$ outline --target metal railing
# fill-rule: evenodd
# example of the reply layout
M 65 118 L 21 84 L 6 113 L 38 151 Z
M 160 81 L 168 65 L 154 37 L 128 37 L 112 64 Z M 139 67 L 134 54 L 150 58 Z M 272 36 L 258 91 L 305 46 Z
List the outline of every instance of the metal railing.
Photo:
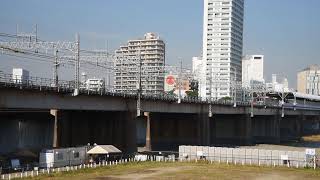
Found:
M 179 155 L 177 158 L 176 153 L 171 154 L 173 155 L 142 155 L 146 157 L 139 157 L 141 155 L 137 155 L 134 157 L 130 157 L 122 159 L 110 161 L 102 161 L 90 163 L 83 163 L 74 165 L 59 167 L 46 168 L 38 169 L 40 168 L 35 168 L 31 170 L 19 172 L 0 174 L 0 179 L 7 180 L 19 178 L 31 178 L 39 176 L 43 176 L 63 172 L 75 171 L 83 169 L 102 167 L 107 167 L 105 166 L 113 167 L 121 164 L 134 163 L 139 163 L 142 161 L 158 162 L 171 163 L 178 161 L 178 162 L 193 163 L 203 162 L 208 164 L 219 163 L 239 165 L 248 165 L 276 167 L 301 168 L 311 168 L 315 169 L 320 166 L 316 163 L 320 160 L 316 157 L 310 161 L 306 159 L 300 158 L 290 159 L 286 160 L 263 155 L 257 156 L 248 155 L 242 156 L 232 155 L 232 156 L 225 153 L 222 155 L 217 155 L 203 156 L 199 155 L 183 156 Z
M 75 82 L 62 80 L 56 81 L 53 79 L 37 77 L 30 76 L 26 77 L 20 76 L 15 76 L 11 74 L 7 74 L 0 72 L 0 87 L 24 89 L 28 90 L 28 89 L 32 90 L 47 91 L 63 93 L 73 93 L 75 89 Z M 95 90 L 90 89 L 86 88 L 85 84 L 81 83 L 80 84 L 79 94 L 93 95 L 108 96 L 115 96 L 127 98 L 132 98 L 137 99 L 138 97 L 137 92 L 128 93 L 126 92 L 116 92 L 112 89 L 102 88 Z M 235 104 L 238 106 L 250 106 L 252 102 L 246 101 L 238 101 L 234 102 L 234 100 L 216 100 L 204 99 L 200 97 L 185 97 L 181 99 L 181 103 L 196 103 L 201 104 L 224 105 L 231 106 Z M 142 99 L 147 100 L 158 101 L 162 101 L 177 102 L 179 98 L 176 96 L 163 93 L 159 94 L 151 94 L 143 93 L 141 96 Z M 269 108 L 274 107 L 278 108 L 282 106 L 276 101 L 272 102 L 254 103 L 254 107 L 261 107 Z
M 43 168 L 35 167 L 27 169 L 23 168 L 17 168 L 14 172 L 12 171 L 0 174 L 0 180 L 4 179 L 8 180 L 12 179 L 23 178 L 31 177 L 31 178 L 43 175 L 49 175 L 55 173 L 65 172 L 72 171 L 76 171 L 81 169 L 94 168 L 108 166 L 114 166 L 135 161 L 135 158 L 131 157 L 127 157 L 129 158 L 123 158 L 116 160 L 108 161 L 104 160 L 90 163 L 78 160 L 76 161 L 81 163 L 72 163 L 71 161 L 70 165 L 64 166 L 56 166 L 52 165 L 51 167 L 49 164 L 48 168 Z
M 74 82 L 72 81 L 63 81 L 61 80 L 57 82 L 59 83 L 55 83 L 55 80 L 47 78 L 34 77 L 30 76 L 24 76 L 9 74 L 0 73 L 0 86 L 9 87 L 13 87 L 23 89 L 36 89 L 41 91 L 42 90 L 53 90 L 62 91 L 66 90 L 71 91 L 74 89 Z

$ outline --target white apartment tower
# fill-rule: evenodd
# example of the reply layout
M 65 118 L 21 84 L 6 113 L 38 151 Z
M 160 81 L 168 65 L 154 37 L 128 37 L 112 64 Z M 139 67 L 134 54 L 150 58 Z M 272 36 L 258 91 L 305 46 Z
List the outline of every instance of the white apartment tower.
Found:
M 259 84 L 263 84 L 265 82 L 264 79 L 263 75 L 264 71 L 264 56 L 262 55 L 246 55 L 248 56 L 244 56 L 242 60 L 242 81 L 243 87 L 249 87 L 253 85 Z
M 202 98 L 209 98 L 209 97 L 217 99 L 228 96 L 232 96 L 231 83 L 242 80 L 241 67 L 243 40 L 243 27 L 244 5 L 244 0 L 204 0 L 203 44 L 203 59 L 204 63 L 202 76 L 203 78 L 200 83 L 200 94 Z
M 164 92 L 164 76 L 163 67 L 165 63 L 165 45 L 164 41 L 159 38 L 160 37 L 153 33 L 146 33 L 143 39 L 131 40 L 128 41 L 127 45 L 123 46 L 116 50 L 116 54 L 117 58 L 115 62 L 115 68 L 114 89 L 116 92 L 131 93 L 136 93 L 138 89 L 140 76 L 141 76 L 141 87 L 142 93 L 155 94 L 159 94 Z

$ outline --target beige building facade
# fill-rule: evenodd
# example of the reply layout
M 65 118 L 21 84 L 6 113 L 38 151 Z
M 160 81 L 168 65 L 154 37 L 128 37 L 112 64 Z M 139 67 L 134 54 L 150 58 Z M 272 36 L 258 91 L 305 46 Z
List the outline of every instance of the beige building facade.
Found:
M 320 66 L 318 65 L 312 65 L 310 66 L 299 72 L 298 71 L 297 78 L 297 88 L 298 92 L 307 94 L 316 95 L 320 95 Z

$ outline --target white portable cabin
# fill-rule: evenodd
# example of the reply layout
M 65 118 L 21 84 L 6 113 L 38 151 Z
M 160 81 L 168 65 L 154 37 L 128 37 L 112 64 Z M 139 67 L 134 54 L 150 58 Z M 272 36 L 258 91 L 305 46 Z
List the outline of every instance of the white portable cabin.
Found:
M 83 147 L 62 148 L 58 149 L 46 149 L 41 152 L 40 151 L 39 162 L 39 167 L 42 168 L 51 168 L 68 166 L 84 164 L 87 158 L 87 147 L 85 146 Z

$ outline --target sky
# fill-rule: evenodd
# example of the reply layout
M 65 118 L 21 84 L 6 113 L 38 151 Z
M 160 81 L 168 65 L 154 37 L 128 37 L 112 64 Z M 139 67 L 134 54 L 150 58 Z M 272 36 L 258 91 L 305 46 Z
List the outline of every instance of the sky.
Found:
M 0 11 L 0 32 L 14 34 L 18 23 L 20 31 L 30 32 L 35 23 L 38 27 L 38 34 L 41 39 L 53 41 L 74 41 L 76 32 L 80 34 L 81 49 L 107 49 L 111 52 L 131 39 L 141 38 L 147 32 L 156 32 L 166 43 L 166 63 L 174 65 L 178 64 L 179 58 L 183 59 L 183 64 L 191 66 L 191 57 L 201 55 L 202 46 L 203 0 L 92 0 L 88 1 L 80 0 L 1 0 Z M 265 61 L 264 72 L 266 80 L 271 80 L 271 74 L 282 74 L 289 78 L 289 86 L 295 88 L 296 84 L 296 73 L 311 64 L 320 63 L 320 17 L 320 0 L 245 0 L 244 47 L 244 54 L 265 54 Z M 0 55 L 0 70 L 10 73 L 12 67 L 22 67 L 28 69 L 32 76 L 41 76 L 52 77 L 52 65 L 4 55 Z M 64 75 L 63 79 L 72 78 L 73 68 L 61 67 L 60 73 Z M 98 76 L 106 70 L 99 69 L 88 73 L 93 76 Z

